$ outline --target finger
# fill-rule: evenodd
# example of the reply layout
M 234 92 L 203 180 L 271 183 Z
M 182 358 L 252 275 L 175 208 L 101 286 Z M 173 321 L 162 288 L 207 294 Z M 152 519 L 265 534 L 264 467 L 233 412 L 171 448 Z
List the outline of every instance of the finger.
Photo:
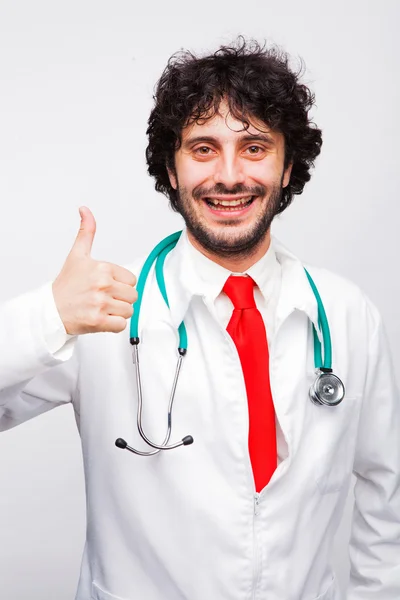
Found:
M 79 210 L 81 218 L 80 228 L 76 237 L 76 239 L 70 253 L 76 256 L 90 256 L 96 231 L 96 222 L 92 213 L 89 208 L 82 206 Z
M 137 300 L 138 296 L 136 289 L 129 285 L 121 283 L 115 281 L 110 290 L 110 294 L 115 300 L 119 300 L 130 304 L 134 304 Z
M 124 268 L 117 265 L 113 265 L 113 271 L 112 269 L 114 279 L 119 282 L 133 287 L 136 285 L 137 279 L 135 275 L 130 271 Z
M 107 303 L 107 310 L 109 316 L 115 316 L 122 317 L 128 320 L 132 316 L 133 312 L 133 307 L 131 303 L 113 299 L 109 299 L 111 300 Z
M 110 315 L 105 318 L 103 325 L 99 331 L 118 333 L 122 331 L 126 328 L 128 321 L 123 317 Z

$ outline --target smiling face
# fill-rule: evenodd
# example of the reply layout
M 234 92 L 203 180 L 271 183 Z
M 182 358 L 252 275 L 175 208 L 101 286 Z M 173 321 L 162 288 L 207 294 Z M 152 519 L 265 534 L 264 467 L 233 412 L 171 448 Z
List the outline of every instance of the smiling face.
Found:
M 278 208 L 282 189 L 289 183 L 291 164 L 284 170 L 284 139 L 282 134 L 273 130 L 255 119 L 246 131 L 242 122 L 235 119 L 230 113 L 226 104 L 221 102 L 219 113 L 201 124 L 194 123 L 183 129 L 180 148 L 175 152 L 175 171 L 169 170 L 170 183 L 178 193 L 178 208 L 185 220 L 192 243 L 211 258 L 243 260 L 252 256 L 253 263 L 267 251 L 270 239 L 269 228 Z

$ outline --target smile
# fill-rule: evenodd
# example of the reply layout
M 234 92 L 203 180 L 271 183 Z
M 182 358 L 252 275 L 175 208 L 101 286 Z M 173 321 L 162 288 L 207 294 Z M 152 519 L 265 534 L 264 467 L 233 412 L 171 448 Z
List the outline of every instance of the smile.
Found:
M 205 201 L 212 209 L 217 210 L 225 211 L 234 210 L 239 210 L 248 207 L 252 203 L 256 196 L 245 196 L 237 198 L 239 197 L 229 199 L 221 197 L 204 198 Z

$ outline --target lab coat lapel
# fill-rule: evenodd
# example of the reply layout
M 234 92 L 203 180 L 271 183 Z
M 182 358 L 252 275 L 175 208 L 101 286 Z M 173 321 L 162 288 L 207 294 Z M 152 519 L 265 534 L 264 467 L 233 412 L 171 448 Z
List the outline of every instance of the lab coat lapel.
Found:
M 288 448 L 288 456 L 277 469 L 271 482 L 277 479 L 289 466 L 295 455 L 300 443 L 313 409 L 308 393 L 315 376 L 313 333 L 313 324 L 321 341 L 322 338 L 318 322 L 318 308 L 316 300 L 308 282 L 302 263 L 281 244 L 275 238 L 273 241 L 278 260 L 282 268 L 282 281 L 276 316 L 276 329 L 275 338 L 270 351 L 270 370 L 271 386 L 276 414 Z
M 282 280 L 280 296 L 277 308 L 276 323 L 276 332 L 291 312 L 298 310 L 304 312 L 314 326 L 322 343 L 322 335 L 318 320 L 318 306 L 314 295 L 307 278 L 303 265 L 299 259 L 293 254 L 281 243 L 275 238 L 271 238 L 273 243 L 277 258 L 281 265 L 282 271 Z
M 184 230 L 175 247 L 167 257 L 164 272 L 166 285 L 170 302 L 170 315 L 173 326 L 178 328 L 184 318 L 194 295 L 202 295 L 201 280 L 197 275 L 189 253 L 186 249 L 187 242 L 185 230 Z

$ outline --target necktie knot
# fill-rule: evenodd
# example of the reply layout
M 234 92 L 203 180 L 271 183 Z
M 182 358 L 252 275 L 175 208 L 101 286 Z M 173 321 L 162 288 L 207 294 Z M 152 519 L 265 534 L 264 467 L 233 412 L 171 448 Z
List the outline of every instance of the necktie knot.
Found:
M 233 303 L 235 309 L 243 309 L 256 308 L 253 291 L 255 283 L 251 277 L 239 276 L 231 276 L 227 280 L 223 288 L 224 291 Z

